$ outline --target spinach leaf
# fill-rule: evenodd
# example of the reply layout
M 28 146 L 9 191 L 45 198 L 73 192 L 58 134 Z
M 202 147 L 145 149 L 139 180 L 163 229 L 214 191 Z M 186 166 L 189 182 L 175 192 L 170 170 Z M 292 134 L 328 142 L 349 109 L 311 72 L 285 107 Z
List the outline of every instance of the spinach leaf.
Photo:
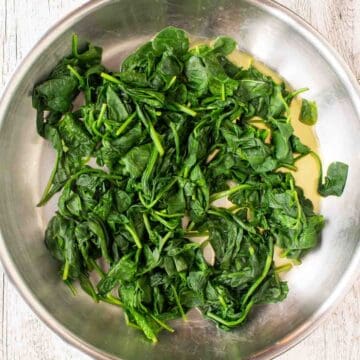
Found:
M 43 106 L 43 110 L 49 110 L 62 113 L 67 112 L 71 108 L 73 99 L 77 92 L 77 88 L 78 84 L 77 80 L 70 76 L 65 77 L 61 78 L 50 79 L 43 83 L 38 85 L 35 90 L 34 94 L 35 100 L 34 98 L 35 103 L 34 106 Z
M 101 61 L 101 48 L 96 47 L 89 43 L 83 51 L 79 52 L 77 46 L 78 40 L 75 34 L 72 41 L 73 54 L 63 59 L 58 63 L 45 81 L 35 86 L 33 90 L 32 101 L 33 106 L 37 111 L 37 130 L 40 136 L 44 136 L 45 132 L 45 124 L 52 123 L 59 121 L 62 114 L 72 109 L 72 102 L 79 93 L 79 88 L 83 79 L 81 75 L 94 66 L 99 65 Z M 45 111 L 49 112 L 45 118 Z
M 348 173 L 348 165 L 341 162 L 334 162 L 329 165 L 325 178 L 324 183 L 319 183 L 319 187 L 318 192 L 319 190 L 320 195 L 325 196 L 335 195 L 336 196 L 341 196 L 344 190 Z
M 215 39 L 215 40 L 212 46 L 213 50 L 216 54 L 220 54 L 225 56 L 228 55 L 234 51 L 237 45 L 235 40 L 227 36 L 220 36 Z
M 112 266 L 106 275 L 106 276 L 101 279 L 97 286 L 99 291 L 99 295 L 104 295 L 110 292 L 115 286 L 117 282 L 127 282 L 131 281 L 134 277 L 136 273 L 137 268 L 136 263 L 131 260 L 127 255 L 118 261 L 114 264 Z
M 126 120 L 128 118 L 129 114 L 124 104 L 116 93 L 113 89 L 112 86 L 108 86 L 106 94 L 107 105 L 110 113 L 110 117 L 114 120 L 118 122 L 122 122 Z
M 303 99 L 302 102 L 300 118 L 300 121 L 307 125 L 314 125 L 317 121 L 318 114 L 317 110 L 317 106 L 315 102 L 314 101 L 310 101 L 306 99 Z
M 177 55 L 182 55 L 186 53 L 189 47 L 189 42 L 188 38 L 186 34 L 183 30 L 170 26 L 169 26 L 158 33 L 152 42 L 152 46 L 156 55 L 161 55 L 164 51 L 169 50 L 173 51 Z
M 290 141 L 292 149 L 293 152 L 298 153 L 304 155 L 309 154 L 311 150 L 307 145 L 304 145 L 298 137 L 294 135 L 293 135 L 290 137 Z
M 144 145 L 133 147 L 128 153 L 124 155 L 121 161 L 124 166 L 124 172 L 133 178 L 137 178 L 142 175 L 149 160 L 152 146 L 151 144 L 144 144 Z
M 201 96 L 205 94 L 208 90 L 208 76 L 207 71 L 205 66 L 202 62 L 201 58 L 195 56 L 191 56 L 186 63 L 185 72 L 188 82 L 188 86 L 197 96 Z

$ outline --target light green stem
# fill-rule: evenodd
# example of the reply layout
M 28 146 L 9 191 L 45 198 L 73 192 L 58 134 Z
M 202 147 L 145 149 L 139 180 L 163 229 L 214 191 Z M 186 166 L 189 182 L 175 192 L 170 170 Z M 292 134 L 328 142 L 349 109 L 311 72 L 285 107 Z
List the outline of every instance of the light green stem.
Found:
M 136 115 L 136 111 L 129 116 L 119 128 L 116 132 L 115 134 L 116 136 L 120 136 L 126 129 L 128 126 L 132 121 L 135 117 Z
M 130 233 L 134 240 L 137 247 L 140 249 L 142 248 L 142 245 L 139 237 L 135 230 L 128 224 L 124 224 L 124 226 L 129 233 Z
M 273 254 L 274 248 L 272 239 L 270 239 L 269 250 L 262 273 L 258 279 L 254 282 L 247 292 L 242 301 L 242 307 L 246 304 L 250 297 L 258 287 L 265 278 L 267 275 L 269 271 L 273 261 Z
M 246 318 L 254 303 L 253 301 L 250 301 L 245 308 L 242 314 L 237 320 L 229 321 L 225 320 L 209 311 L 206 315 L 206 316 L 230 328 L 238 325 L 242 323 Z
M 233 187 L 227 190 L 221 192 L 215 193 L 210 196 L 210 202 L 212 202 L 219 199 L 227 197 L 232 194 L 238 191 L 243 190 L 250 189 L 254 187 L 252 185 L 244 184 L 240 184 L 238 185 Z

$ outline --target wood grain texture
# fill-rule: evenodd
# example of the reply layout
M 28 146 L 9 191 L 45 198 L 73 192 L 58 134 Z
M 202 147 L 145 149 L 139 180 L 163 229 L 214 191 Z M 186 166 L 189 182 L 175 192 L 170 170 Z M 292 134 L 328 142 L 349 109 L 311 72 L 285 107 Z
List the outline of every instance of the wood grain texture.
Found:
M 0 264 L 0 360 L 73 360 L 85 360 L 89 358 L 66 344 L 37 318 L 21 298 L 4 274 Z M 52 24 L 73 9 L 87 1 L 83 0 L 0 0 L 0 91 L 12 72 L 21 59 Z M 283 360 L 355 360 L 360 359 L 360 284 L 359 280 L 334 312 L 306 339 L 278 359 Z M 360 0 L 282 0 L 278 2 L 290 8 L 314 26 L 340 53 L 360 80 Z

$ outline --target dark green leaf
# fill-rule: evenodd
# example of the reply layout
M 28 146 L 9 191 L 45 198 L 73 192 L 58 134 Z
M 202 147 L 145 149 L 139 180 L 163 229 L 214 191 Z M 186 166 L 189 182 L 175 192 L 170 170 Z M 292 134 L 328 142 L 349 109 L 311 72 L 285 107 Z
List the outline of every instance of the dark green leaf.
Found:
M 300 117 L 300 121 L 307 125 L 314 125 L 317 121 L 318 114 L 317 111 L 317 106 L 315 102 L 314 101 L 310 101 L 306 99 L 303 99 L 302 102 L 301 112 Z
M 164 51 L 169 50 L 173 51 L 177 55 L 182 55 L 188 51 L 189 45 L 189 41 L 187 36 L 185 32 L 181 29 L 169 26 L 158 33 L 153 40 L 152 44 L 155 54 L 159 55 L 163 53 Z
M 341 162 L 334 162 L 329 165 L 327 173 L 325 177 L 324 183 L 320 183 L 318 190 L 321 196 L 328 196 L 332 195 L 339 196 L 342 194 L 346 183 L 348 172 L 348 165 Z

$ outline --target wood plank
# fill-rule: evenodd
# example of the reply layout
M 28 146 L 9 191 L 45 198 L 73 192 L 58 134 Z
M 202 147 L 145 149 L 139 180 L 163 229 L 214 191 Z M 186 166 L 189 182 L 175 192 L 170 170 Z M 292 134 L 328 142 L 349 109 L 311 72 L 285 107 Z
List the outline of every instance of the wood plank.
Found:
M 0 266 L 0 359 L 7 360 L 13 359 L 44 360 L 54 359 L 61 360 L 85 360 L 89 358 L 66 344 L 56 335 L 51 332 L 32 312 L 20 297 L 17 292 L 6 278 Z M 30 0 L 1 0 L 0 11 L 0 86 L 2 87 L 20 59 L 25 55 L 37 40 L 51 25 L 69 11 L 85 2 L 84 0 L 37 0 L 35 7 L 35 2 Z M 304 341 L 279 358 L 281 360 L 305 359 L 310 360 L 345 360 L 360 359 L 360 329 L 358 325 L 360 321 L 360 281 L 355 286 L 338 307 L 317 330 Z M 328 39 L 341 54 L 360 79 L 360 1 L 352 0 L 282 0 L 277 1 L 290 8 L 308 21 Z
M 0 358 L 6 360 L 25 359 L 29 360 L 70 359 L 84 360 L 89 358 L 65 343 L 61 339 L 46 327 L 36 316 L 22 299 L 0 268 L 0 345 Z M 4 0 L 0 7 L 0 34 L 1 38 L 0 57 L 1 64 L 0 83 L 2 88 L 20 60 L 24 56 L 51 25 L 71 10 L 85 2 L 84 0 L 68 0 L 64 1 L 54 0 L 38 0 L 35 7 L 32 0 Z
M 1 359 L 6 359 L 6 342 L 4 342 L 4 339 L 6 339 L 6 326 L 7 322 L 5 316 L 6 313 L 5 308 L 5 275 L 2 271 L 1 264 L 0 267 L 0 340 L 0 351 Z
M 359 1 L 354 0 L 354 14 L 353 29 L 353 33 L 352 54 L 353 56 L 354 70 L 359 83 L 360 79 L 360 1 Z
M 319 360 L 360 359 L 359 329 L 360 319 L 360 301 L 359 297 L 360 287 L 359 280 L 332 314 L 326 318 L 323 324 L 312 333 L 309 337 L 285 354 L 279 357 L 279 360 L 289 360 L 296 359 Z M 331 43 L 344 59 L 359 79 L 360 72 L 360 2 L 351 0 L 290 0 L 277 1 L 288 7 L 309 22 Z

